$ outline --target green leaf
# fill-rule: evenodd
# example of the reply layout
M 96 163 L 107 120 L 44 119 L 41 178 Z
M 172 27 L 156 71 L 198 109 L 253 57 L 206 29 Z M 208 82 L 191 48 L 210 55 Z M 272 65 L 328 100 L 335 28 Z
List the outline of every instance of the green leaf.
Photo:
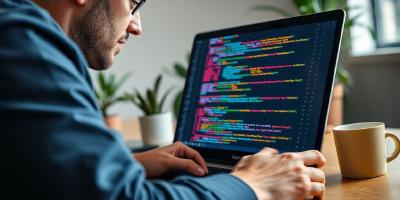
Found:
M 112 101 L 114 102 L 112 103 L 123 102 L 130 100 L 125 96 L 120 96 L 116 98 Z
M 95 89 L 95 94 L 97 99 L 100 99 L 101 97 L 100 91 L 96 90 Z
M 163 106 L 167 97 L 173 89 L 172 87 L 170 88 L 166 91 L 162 97 L 160 102 L 158 106 L 158 112 L 161 113 L 163 109 Z
M 104 116 L 108 116 L 108 111 L 109 107 L 113 104 L 109 102 L 104 102 L 102 106 L 101 105 L 101 110 Z
M 288 17 L 293 16 L 293 15 L 285 10 L 275 6 L 267 5 L 258 5 L 260 6 L 255 6 L 251 9 L 258 11 L 267 11 L 274 12 L 285 17 Z
M 189 64 L 191 60 L 191 54 L 189 51 L 186 55 L 186 62 Z
M 321 0 L 319 1 L 321 6 L 322 11 L 327 11 L 339 9 L 344 7 L 346 2 L 343 0 L 334 0 L 336 1 L 328 0 Z
M 182 97 L 183 95 L 183 91 L 179 91 L 175 97 L 173 105 L 173 109 L 175 117 L 176 118 L 178 117 L 180 109 Z
M 154 114 L 158 113 L 157 106 L 157 104 L 155 95 L 154 91 L 153 91 L 149 89 L 147 91 L 147 97 L 149 104 L 148 103 L 149 107 L 149 111 L 150 110 L 152 114 Z
M 145 114 L 151 113 L 150 108 L 149 110 L 149 106 L 146 102 L 143 97 L 139 92 L 140 91 L 136 90 L 136 96 L 139 100 L 141 106 L 140 107 Z
M 371 27 L 365 26 L 365 28 L 367 28 L 372 38 L 376 41 L 378 38 L 378 37 L 377 33 L 375 29 Z
M 340 66 L 338 66 L 336 74 L 337 77 L 336 82 L 342 83 L 344 86 L 348 88 L 349 87 L 352 85 L 351 78 L 352 80 L 351 75 L 344 67 Z
M 126 101 L 130 101 L 134 103 L 135 101 L 136 103 L 136 100 L 135 95 L 131 94 L 127 92 L 125 92 L 123 96 L 128 100 Z
M 158 75 L 155 82 L 153 87 L 154 89 L 154 94 L 155 92 L 154 96 L 157 97 L 159 89 L 160 84 L 162 79 L 162 76 L 160 75 Z
M 323 11 L 323 8 L 320 1 L 316 0 L 313 0 L 312 3 L 312 7 L 313 13 L 318 13 Z
M 174 66 L 173 65 L 176 75 L 180 76 L 178 77 L 186 78 L 187 74 L 187 68 L 185 68 L 182 64 L 178 63 L 175 63 Z
M 115 74 L 111 74 L 107 77 L 103 72 L 99 72 L 98 77 L 99 86 L 100 90 L 96 90 L 96 97 L 97 97 L 100 104 L 100 107 L 108 107 L 103 105 L 104 104 L 111 104 L 107 106 L 110 106 L 115 103 L 124 101 L 122 100 L 124 99 L 120 96 L 116 96 L 121 87 L 124 82 L 129 78 L 130 74 L 130 73 L 124 75 L 120 78 L 118 78 Z
M 348 17 L 347 22 L 346 24 L 350 25 L 350 26 L 356 22 L 360 17 L 364 15 L 364 13 L 358 13 L 358 14 L 351 17 Z
M 139 104 L 139 108 L 142 110 L 145 115 L 151 115 L 152 114 L 150 110 L 148 108 L 141 104 Z
M 347 7 L 347 0 L 339 0 L 337 1 L 329 1 L 332 2 L 336 2 L 336 8 L 335 9 L 343 8 L 342 9 L 345 7 Z
M 107 86 L 104 76 L 105 75 L 101 72 L 99 72 L 98 77 L 100 87 L 102 91 L 105 91 L 106 87 L 106 84 Z
M 313 5 L 313 0 L 292 0 L 293 4 L 297 7 L 300 13 L 300 14 L 305 15 L 316 13 L 315 12 Z
M 111 74 L 109 77 L 107 85 L 108 86 L 107 91 L 108 92 L 107 95 L 108 96 L 112 99 L 115 94 L 117 90 L 115 83 L 116 76 L 114 75 L 116 74 Z
M 141 110 L 142 110 L 143 113 L 147 115 L 149 114 L 149 112 L 146 107 L 141 104 L 141 103 L 137 101 L 137 97 L 134 95 L 129 93 L 126 93 L 125 92 L 124 97 L 130 101 Z

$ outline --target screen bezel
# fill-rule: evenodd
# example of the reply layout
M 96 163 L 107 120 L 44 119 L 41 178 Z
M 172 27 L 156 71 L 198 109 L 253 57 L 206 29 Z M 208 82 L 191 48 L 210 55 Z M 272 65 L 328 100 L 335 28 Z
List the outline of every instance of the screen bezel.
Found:
M 195 46 L 196 41 L 240 33 L 244 33 L 268 30 L 315 23 L 326 21 L 336 21 L 336 25 L 329 66 L 327 78 L 325 85 L 322 109 L 319 118 L 316 140 L 313 149 L 317 150 L 321 150 L 322 144 L 327 118 L 328 111 L 333 88 L 339 51 L 341 40 L 343 27 L 346 14 L 344 10 L 335 10 L 326 12 L 303 16 L 289 18 L 243 26 L 208 32 L 197 34 L 194 39 L 192 51 L 192 55 L 194 54 Z M 252 153 L 240 151 L 235 151 L 212 148 L 191 147 L 198 151 L 203 156 L 206 161 L 227 164 L 235 164 L 241 157 Z M 182 99 L 187 95 L 187 88 L 189 84 L 188 81 L 186 81 Z M 180 124 L 178 120 L 174 141 L 178 141 L 178 128 Z M 191 77 L 192 62 L 190 62 L 187 77 Z M 180 110 L 178 119 L 182 113 Z M 191 56 L 190 61 L 193 59 Z M 183 100 L 181 104 L 182 107 Z

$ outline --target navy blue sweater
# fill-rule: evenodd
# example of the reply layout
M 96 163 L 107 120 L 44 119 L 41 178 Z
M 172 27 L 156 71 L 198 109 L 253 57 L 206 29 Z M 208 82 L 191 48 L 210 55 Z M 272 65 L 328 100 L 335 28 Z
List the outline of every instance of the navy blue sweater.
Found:
M 134 159 L 124 143 L 119 133 L 110 131 L 105 125 L 96 102 L 86 60 L 79 48 L 63 31 L 51 16 L 44 10 L 29 0 L 0 0 L 0 199 L 154 199 L 256 199 L 254 192 L 240 180 L 228 174 L 212 176 L 204 178 L 179 177 L 170 182 L 147 180 L 143 167 Z

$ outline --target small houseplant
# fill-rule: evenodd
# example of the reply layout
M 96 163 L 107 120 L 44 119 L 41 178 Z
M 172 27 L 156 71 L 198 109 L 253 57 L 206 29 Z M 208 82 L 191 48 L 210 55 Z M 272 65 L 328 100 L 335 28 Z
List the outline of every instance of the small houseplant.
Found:
M 109 128 L 112 128 L 117 130 L 121 130 L 122 126 L 121 118 L 116 114 L 111 114 L 109 111 L 110 107 L 117 103 L 127 101 L 126 97 L 124 95 L 120 95 L 120 89 L 129 77 L 130 73 L 126 74 L 119 78 L 115 74 L 111 74 L 107 76 L 103 74 L 105 73 L 99 72 L 97 77 L 98 81 L 98 87 L 95 91 L 99 106 L 103 115 L 105 122 Z
M 175 62 L 172 66 L 172 71 L 168 69 L 166 72 L 171 75 L 177 77 L 182 80 L 185 80 L 188 72 L 188 67 L 190 60 L 190 53 L 187 53 L 186 56 L 186 64 L 178 62 Z M 179 113 L 179 110 L 181 105 L 181 101 L 183 94 L 183 89 L 179 89 L 174 98 L 172 107 L 174 114 L 175 118 L 177 118 Z
M 349 54 L 350 44 L 350 28 L 353 26 L 361 26 L 369 30 L 369 31 L 375 39 L 375 34 L 373 29 L 357 22 L 357 19 L 363 14 L 359 12 L 359 14 L 352 16 L 347 15 L 344 27 L 344 32 L 341 51 L 341 54 L 338 65 L 335 78 L 335 85 L 332 96 L 328 119 L 328 126 L 327 130 L 329 130 L 334 126 L 341 124 L 343 120 L 343 101 L 344 91 L 348 90 L 351 84 L 351 76 L 344 66 L 347 58 Z M 293 5 L 294 5 L 298 12 L 299 13 L 291 13 L 285 10 L 275 6 L 271 5 L 260 5 L 253 8 L 254 10 L 263 11 L 268 11 L 277 13 L 285 17 L 293 16 L 298 14 L 305 15 L 328 11 L 338 9 L 344 9 L 347 13 L 351 10 L 359 10 L 361 7 L 348 7 L 345 0 L 330 1 L 322 0 L 292 0 Z
M 159 95 L 161 80 L 162 82 L 162 76 L 158 75 L 154 83 L 153 88 L 148 88 L 145 93 L 146 94 L 142 94 L 136 89 L 134 89 L 133 93 L 126 93 L 124 97 L 131 102 L 143 112 L 145 116 L 139 117 L 140 128 L 142 135 L 143 143 L 146 145 L 166 145 L 172 143 L 174 135 L 172 125 L 172 112 L 163 112 L 163 107 L 167 98 L 170 93 L 172 88 L 166 91 L 163 95 Z

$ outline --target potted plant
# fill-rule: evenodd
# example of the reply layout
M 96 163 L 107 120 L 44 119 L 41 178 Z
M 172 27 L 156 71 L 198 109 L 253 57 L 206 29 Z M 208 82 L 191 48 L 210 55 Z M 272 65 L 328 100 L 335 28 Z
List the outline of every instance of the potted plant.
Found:
M 182 80 L 185 80 L 188 72 L 188 67 L 190 60 L 190 53 L 187 53 L 186 56 L 186 60 L 187 64 L 184 64 L 179 62 L 175 62 L 172 66 L 172 71 L 168 69 L 166 70 L 167 74 L 171 74 L 173 76 L 177 77 Z M 181 89 L 177 91 L 173 101 L 172 109 L 174 113 L 175 118 L 177 118 L 179 113 L 179 110 L 181 105 L 181 101 L 183 93 L 183 89 Z
M 141 94 L 137 89 L 134 89 L 134 92 L 125 94 L 125 97 L 141 110 L 145 115 L 139 118 L 140 128 L 144 145 L 157 145 L 164 146 L 162 145 L 172 144 L 174 135 L 173 128 L 173 118 L 171 112 L 163 112 L 163 107 L 168 96 L 172 88 L 168 90 L 160 97 L 159 93 L 160 85 L 162 80 L 162 76 L 158 75 L 154 83 L 153 87 L 146 90 L 145 94 Z
M 373 37 L 375 37 L 373 29 L 366 26 L 362 24 L 357 23 L 357 20 L 363 13 L 353 16 L 348 15 L 344 27 L 344 34 L 342 42 L 341 54 L 338 65 L 335 78 L 335 84 L 334 89 L 332 95 L 330 108 L 328 118 L 328 123 L 327 130 L 331 130 L 336 125 L 342 124 L 343 120 L 343 102 L 344 92 L 350 87 L 351 83 L 351 76 L 349 72 L 345 69 L 344 64 L 349 54 L 348 52 L 350 48 L 350 28 L 355 25 L 364 27 L 368 29 Z M 346 4 L 345 0 L 332 1 L 316 0 L 292 0 L 293 5 L 298 9 L 298 13 L 293 14 L 275 6 L 269 5 L 260 5 L 253 8 L 254 10 L 263 11 L 269 11 L 277 13 L 283 16 L 288 17 L 298 14 L 305 15 L 321 12 L 338 9 L 344 9 L 347 13 L 351 10 L 361 9 L 359 7 L 349 8 Z
M 109 108 L 119 102 L 123 102 L 127 100 L 125 96 L 119 94 L 119 90 L 129 77 L 130 73 L 126 74 L 119 78 L 114 74 L 110 74 L 109 76 L 105 76 L 103 72 L 99 72 L 97 77 L 98 81 L 98 87 L 95 91 L 99 106 L 103 115 L 105 122 L 109 128 L 115 129 L 121 131 L 122 125 L 121 118 L 117 114 L 113 114 L 109 113 Z

